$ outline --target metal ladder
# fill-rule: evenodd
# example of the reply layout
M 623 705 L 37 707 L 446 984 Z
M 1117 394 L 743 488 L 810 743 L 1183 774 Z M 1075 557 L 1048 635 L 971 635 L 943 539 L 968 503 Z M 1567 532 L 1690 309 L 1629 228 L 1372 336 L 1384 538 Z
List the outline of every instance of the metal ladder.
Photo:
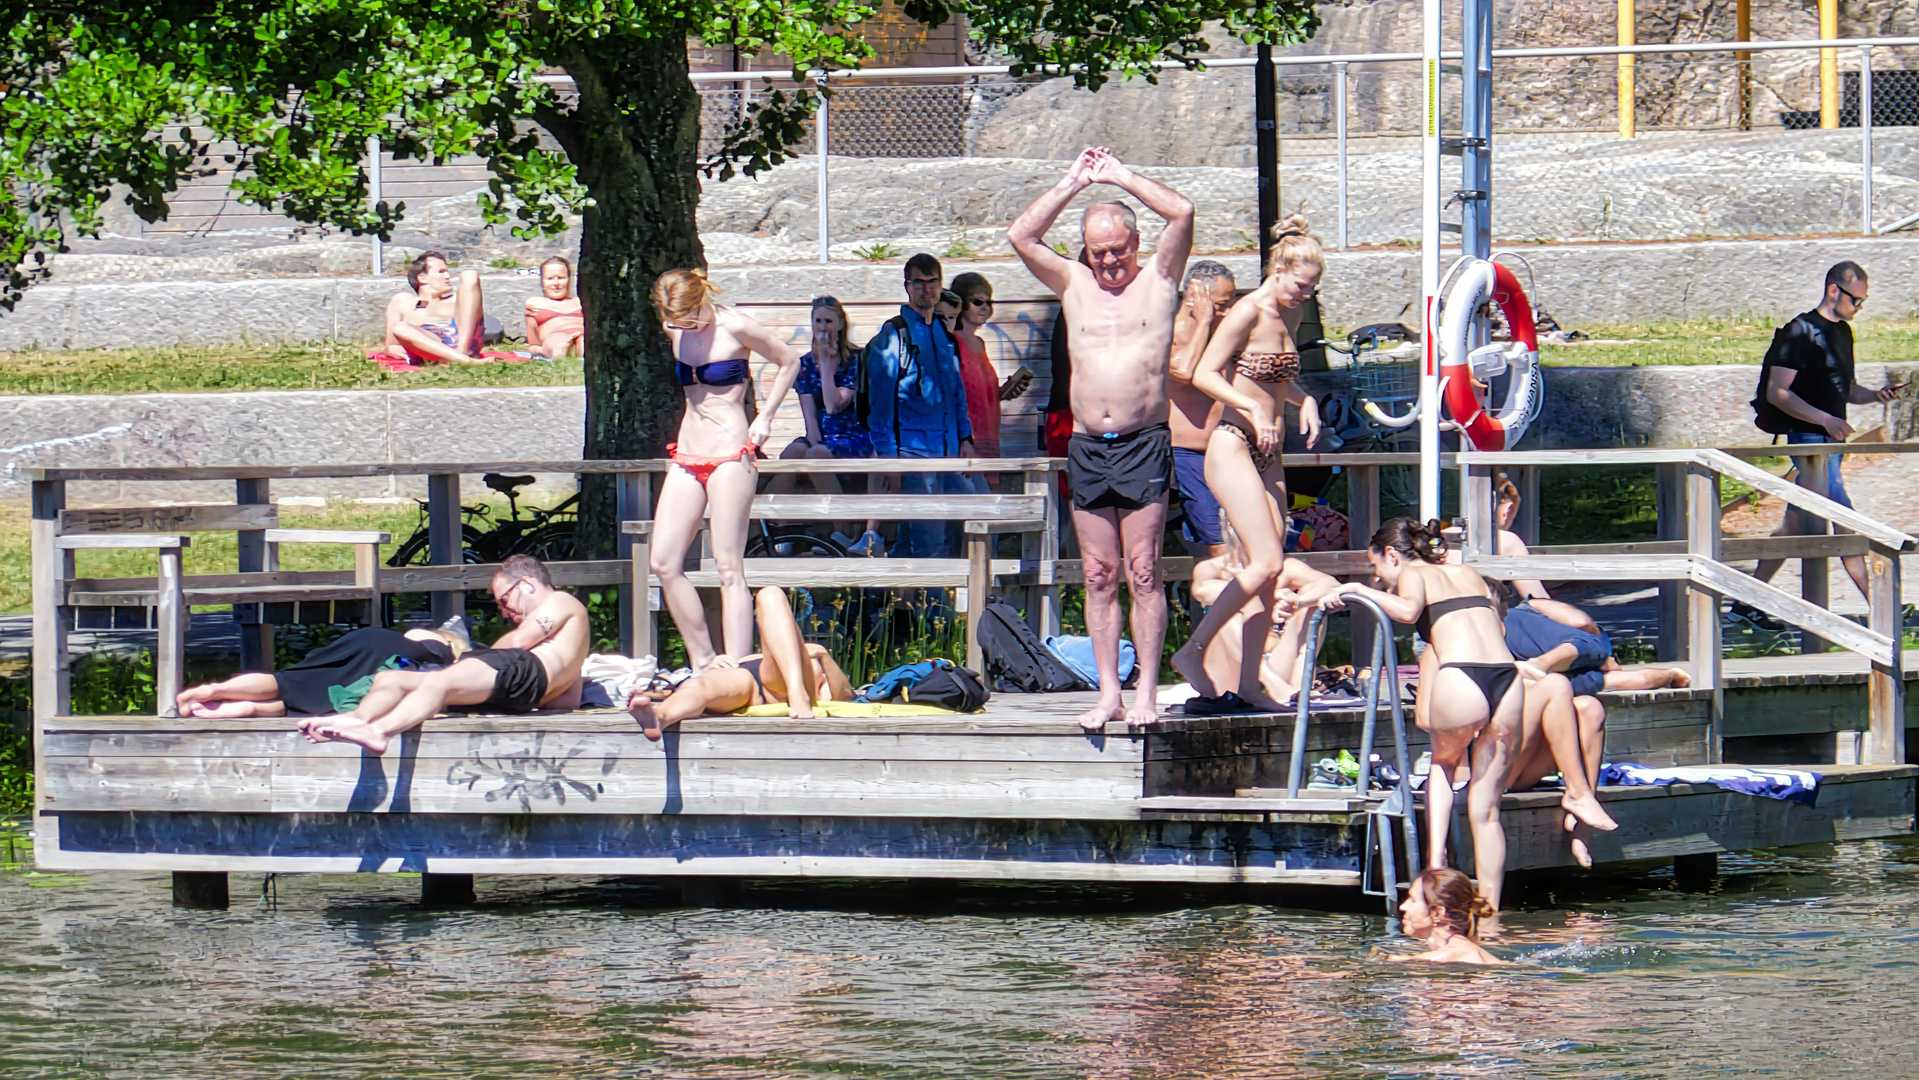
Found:
M 1410 872 L 1416 875 L 1420 862 L 1420 848 L 1403 709 L 1399 691 L 1397 653 L 1390 619 L 1373 599 L 1356 595 L 1345 597 L 1346 604 L 1364 609 L 1373 616 L 1372 667 L 1374 674 L 1366 702 L 1359 755 L 1358 793 L 1363 800 L 1369 794 L 1381 685 L 1389 687 L 1398 783 L 1385 799 L 1367 809 L 1367 832 L 1362 864 L 1362 893 L 1384 897 L 1389 918 L 1397 918 L 1398 886 L 1393 818 L 1399 823 Z M 1324 611 L 1314 611 L 1302 635 L 1304 684 L 1299 691 L 1286 797 L 1297 798 L 1304 778 L 1307 737 L 1311 714 L 1310 698 L 1317 657 L 1324 631 Z M 1376 854 L 1379 868 L 1378 876 L 1373 875 Z

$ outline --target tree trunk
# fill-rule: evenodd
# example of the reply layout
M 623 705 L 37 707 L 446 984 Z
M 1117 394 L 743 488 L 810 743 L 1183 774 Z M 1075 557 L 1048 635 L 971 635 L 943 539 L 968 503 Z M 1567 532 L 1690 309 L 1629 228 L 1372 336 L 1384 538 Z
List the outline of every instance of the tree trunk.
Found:
M 649 299 L 655 279 L 667 270 L 706 266 L 696 224 L 699 189 L 697 174 L 700 102 L 689 80 L 684 37 L 637 44 L 616 39 L 582 42 L 563 61 L 580 94 L 575 111 L 538 117 L 565 150 L 593 201 L 581 219 L 579 292 L 590 334 L 585 371 L 587 406 L 584 457 L 589 458 L 659 458 L 676 433 L 684 398 L 671 374 L 671 348 Z M 581 557 L 603 557 L 613 553 L 616 531 L 611 479 L 583 484 Z

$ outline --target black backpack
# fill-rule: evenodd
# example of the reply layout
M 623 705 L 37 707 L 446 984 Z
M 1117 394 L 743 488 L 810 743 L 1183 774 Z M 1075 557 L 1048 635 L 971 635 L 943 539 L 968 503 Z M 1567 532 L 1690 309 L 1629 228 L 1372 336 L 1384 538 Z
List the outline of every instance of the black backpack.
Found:
M 917 705 L 927 705 L 965 713 L 977 712 L 983 708 L 990 696 L 989 691 L 979 675 L 970 669 L 944 663 L 930 674 L 903 692 L 905 702 Z
M 991 685 L 1002 692 L 1055 693 L 1091 689 L 1080 678 L 1046 647 L 1014 609 L 1002 602 L 988 605 L 981 617 L 978 638 L 985 659 L 986 677 Z
M 1796 325 L 1802 321 L 1798 316 L 1776 329 L 1773 338 L 1763 359 L 1755 396 L 1750 403 L 1755 412 L 1755 424 L 1761 431 L 1775 435 L 1786 434 L 1795 430 L 1795 419 L 1770 402 L 1767 397 L 1767 387 L 1773 367 L 1781 359 Z

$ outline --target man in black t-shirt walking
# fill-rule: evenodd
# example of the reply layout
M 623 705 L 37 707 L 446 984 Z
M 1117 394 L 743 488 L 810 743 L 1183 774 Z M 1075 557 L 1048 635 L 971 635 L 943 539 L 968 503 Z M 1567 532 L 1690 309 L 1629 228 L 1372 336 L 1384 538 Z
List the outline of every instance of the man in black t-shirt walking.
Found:
M 1816 308 L 1795 318 L 1781 332 L 1782 338 L 1768 356 L 1763 370 L 1760 396 L 1754 402 L 1759 428 L 1773 435 L 1784 434 L 1789 445 L 1843 443 L 1854 431 L 1846 419 L 1847 405 L 1889 401 L 1900 391 L 1892 385 L 1876 391 L 1855 386 L 1853 337 L 1850 323 L 1868 299 L 1867 273 L 1855 262 L 1842 261 L 1827 271 L 1822 301 Z M 1794 457 L 1799 483 L 1845 506 L 1852 507 L 1841 473 L 1842 454 L 1827 455 L 1823 478 L 1814 457 Z M 1808 532 L 1806 516 L 1789 506 L 1775 536 L 1803 535 Z M 1842 562 L 1863 596 L 1868 591 L 1863 558 L 1849 555 Z M 1733 612 L 1765 626 L 1777 621 L 1743 603 L 1734 603 Z M 1778 571 L 1784 560 L 1763 560 L 1757 566 L 1754 577 L 1766 582 Z

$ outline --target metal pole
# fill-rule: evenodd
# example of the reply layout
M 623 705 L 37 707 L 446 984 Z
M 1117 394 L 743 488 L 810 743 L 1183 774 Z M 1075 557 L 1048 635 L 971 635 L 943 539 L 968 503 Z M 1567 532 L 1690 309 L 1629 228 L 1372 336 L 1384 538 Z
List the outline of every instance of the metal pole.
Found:
M 1862 136 L 1862 185 L 1861 234 L 1867 236 L 1873 235 L 1873 184 L 1872 180 L 1873 158 L 1872 138 L 1873 130 L 1873 92 L 1872 45 L 1860 46 L 1859 119 Z
M 1633 54 L 1621 53 L 1617 61 L 1617 98 L 1618 132 L 1621 139 L 1634 138 L 1636 133 L 1636 83 Z M 1636 45 L 1636 23 L 1635 0 L 1617 0 L 1617 41 L 1621 47 Z
M 828 103 L 825 93 L 827 86 L 827 78 L 823 73 L 816 82 L 821 93 L 816 122 L 817 190 L 819 246 L 819 261 L 823 264 L 830 263 L 829 190 L 829 119 Z
M 1837 48 L 1821 48 L 1820 53 L 1820 101 L 1821 129 L 1835 129 L 1839 127 L 1838 54 Z M 1838 37 L 1838 0 L 1819 0 L 1820 39 L 1830 40 Z
M 1348 116 L 1348 63 L 1340 62 L 1335 64 L 1336 75 L 1335 92 L 1337 169 L 1338 249 L 1344 251 L 1349 247 L 1348 210 L 1348 159 L 1347 138 Z
M 1461 201 L 1462 253 L 1483 259 L 1491 257 L 1492 117 L 1491 51 L 1492 41 L 1492 0 L 1464 0 L 1461 73 L 1462 77 Z M 1476 329 L 1485 326 L 1484 318 L 1475 318 Z M 1474 339 L 1473 346 L 1484 344 L 1483 340 Z
M 1279 147 L 1277 128 L 1277 69 L 1272 63 L 1272 46 L 1263 43 L 1256 46 L 1257 55 L 1255 67 L 1256 125 L 1257 203 L 1259 226 L 1260 273 L 1263 279 L 1273 241 L 1273 233 L 1280 216 Z
M 1440 271 L 1440 58 L 1441 0 L 1423 0 L 1422 53 L 1423 97 L 1422 139 L 1421 322 L 1423 356 L 1419 386 L 1421 468 L 1419 491 L 1419 515 L 1422 522 L 1439 517 L 1440 500 L 1437 299 Z
M 369 136 L 366 145 L 369 164 L 369 210 L 376 212 L 382 197 L 381 141 L 378 136 Z M 371 239 L 371 274 L 376 277 L 383 276 L 383 241 L 376 233 Z

